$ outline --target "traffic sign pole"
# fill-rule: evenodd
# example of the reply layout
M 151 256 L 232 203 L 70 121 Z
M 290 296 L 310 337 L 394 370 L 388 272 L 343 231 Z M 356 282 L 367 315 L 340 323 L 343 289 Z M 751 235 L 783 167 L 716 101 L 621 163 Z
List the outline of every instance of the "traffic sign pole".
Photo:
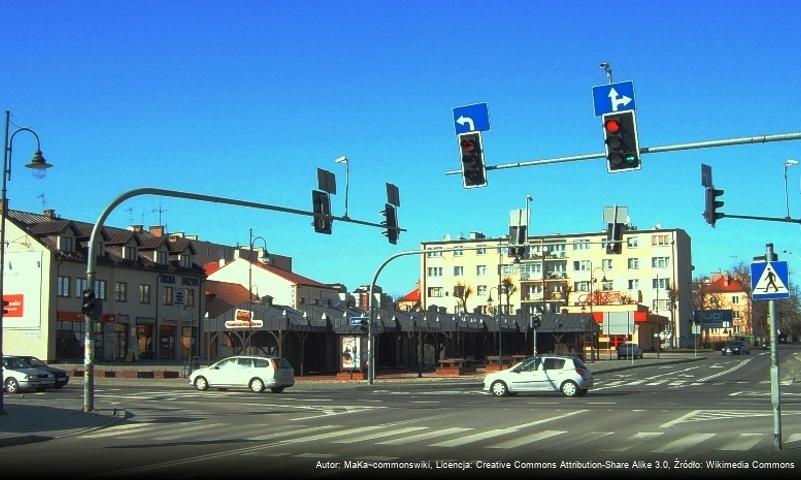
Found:
M 781 406 L 779 375 L 778 354 L 778 339 L 776 321 L 776 315 L 775 300 L 771 299 L 768 306 L 769 320 L 770 356 L 771 403 L 773 411 L 774 428 L 773 435 L 773 442 L 774 450 L 782 450 Z M 776 260 L 776 258 L 773 252 L 773 244 L 766 244 L 766 261 Z

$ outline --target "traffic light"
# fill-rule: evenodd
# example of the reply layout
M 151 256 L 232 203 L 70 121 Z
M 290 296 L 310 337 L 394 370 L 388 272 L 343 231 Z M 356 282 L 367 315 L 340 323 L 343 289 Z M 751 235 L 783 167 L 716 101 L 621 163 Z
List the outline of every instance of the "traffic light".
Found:
M 533 316 L 532 319 L 532 328 L 535 329 L 541 327 L 541 316 Z
M 509 246 L 507 252 L 508 250 L 508 256 L 517 260 L 524 258 L 527 254 L 528 246 L 524 245 L 522 246 Z
M 609 254 L 622 254 L 623 224 L 619 223 L 609 223 L 607 230 L 606 253 Z
M 329 194 L 323 191 L 317 190 L 312 190 L 313 211 L 314 215 L 313 220 L 313 224 L 315 232 L 320 233 L 331 234 L 332 232 L 331 207 Z
M 91 289 L 84 289 L 82 292 L 82 305 L 81 310 L 84 315 L 92 315 L 95 313 L 97 304 L 96 305 L 96 301 L 95 292 Z
M 461 158 L 464 187 L 466 188 L 483 187 L 487 185 L 486 169 L 484 159 L 484 155 L 481 132 L 470 132 L 468 133 L 459 134 L 460 158 Z
M 724 206 L 724 202 L 721 200 L 717 200 L 717 197 L 721 197 L 724 193 L 724 190 L 720 190 L 709 187 L 705 189 L 705 210 L 703 215 L 707 223 L 713 227 L 714 227 L 717 220 L 725 217 L 725 214 L 716 210 Z
M 388 239 L 389 243 L 396 245 L 399 235 L 397 216 L 396 207 L 386 202 L 385 209 L 381 213 L 386 219 L 380 223 L 386 227 L 384 234 Z
M 641 166 L 634 110 L 604 114 L 602 118 L 607 162 L 607 169 L 609 173 L 631 170 L 638 170 Z

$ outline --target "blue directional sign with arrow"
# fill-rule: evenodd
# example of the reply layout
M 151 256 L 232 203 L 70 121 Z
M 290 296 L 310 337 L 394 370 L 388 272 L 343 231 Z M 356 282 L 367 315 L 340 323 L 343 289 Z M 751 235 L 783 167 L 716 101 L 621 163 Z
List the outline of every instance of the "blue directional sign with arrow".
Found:
M 596 86 L 592 90 L 594 103 L 595 115 L 599 117 L 607 113 L 611 113 L 628 110 L 635 110 L 635 101 L 632 81 Z
M 770 262 L 755 262 L 751 264 L 752 292 L 752 300 L 767 300 L 784 299 L 789 298 L 788 279 L 788 267 L 786 261 L 774 261 Z
M 490 131 L 490 126 L 487 103 L 480 103 L 453 108 L 455 130 L 457 135 L 464 133 L 479 131 Z

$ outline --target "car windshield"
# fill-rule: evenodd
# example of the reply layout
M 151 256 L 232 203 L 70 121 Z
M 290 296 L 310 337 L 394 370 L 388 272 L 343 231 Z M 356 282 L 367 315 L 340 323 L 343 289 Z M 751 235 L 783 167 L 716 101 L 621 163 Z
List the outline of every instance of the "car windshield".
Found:
M 36 357 L 20 357 L 21 360 L 33 367 L 47 367 L 47 365 Z

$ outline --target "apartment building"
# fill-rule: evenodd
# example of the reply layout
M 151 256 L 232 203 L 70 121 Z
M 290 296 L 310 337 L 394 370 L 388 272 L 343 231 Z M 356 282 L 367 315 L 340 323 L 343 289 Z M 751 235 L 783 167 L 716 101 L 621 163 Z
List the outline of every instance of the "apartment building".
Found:
M 740 280 L 734 277 L 728 272 L 715 272 L 710 275 L 709 282 L 703 286 L 704 293 L 702 309 L 709 309 L 732 310 L 732 325 L 721 328 L 707 328 L 704 333 L 705 337 L 712 341 L 725 341 L 735 336 L 750 335 L 754 333 L 751 321 L 751 299 Z
M 667 317 L 670 325 L 663 334 L 666 343 L 676 346 L 690 346 L 690 322 L 692 317 L 691 282 L 691 241 L 686 232 L 680 229 L 663 229 L 659 226 L 649 230 L 625 230 L 621 254 L 606 254 L 606 231 L 529 237 L 530 248 L 526 256 L 517 260 L 508 256 L 506 237 L 489 238 L 475 231 L 467 238 L 447 239 L 422 243 L 420 248 L 429 252 L 421 256 L 420 290 L 422 309 L 435 305 L 453 313 L 480 311 L 484 313 L 494 312 L 497 307 L 503 312 L 537 315 L 542 312 L 560 312 L 603 311 L 605 305 L 638 304 L 647 306 L 650 312 Z

